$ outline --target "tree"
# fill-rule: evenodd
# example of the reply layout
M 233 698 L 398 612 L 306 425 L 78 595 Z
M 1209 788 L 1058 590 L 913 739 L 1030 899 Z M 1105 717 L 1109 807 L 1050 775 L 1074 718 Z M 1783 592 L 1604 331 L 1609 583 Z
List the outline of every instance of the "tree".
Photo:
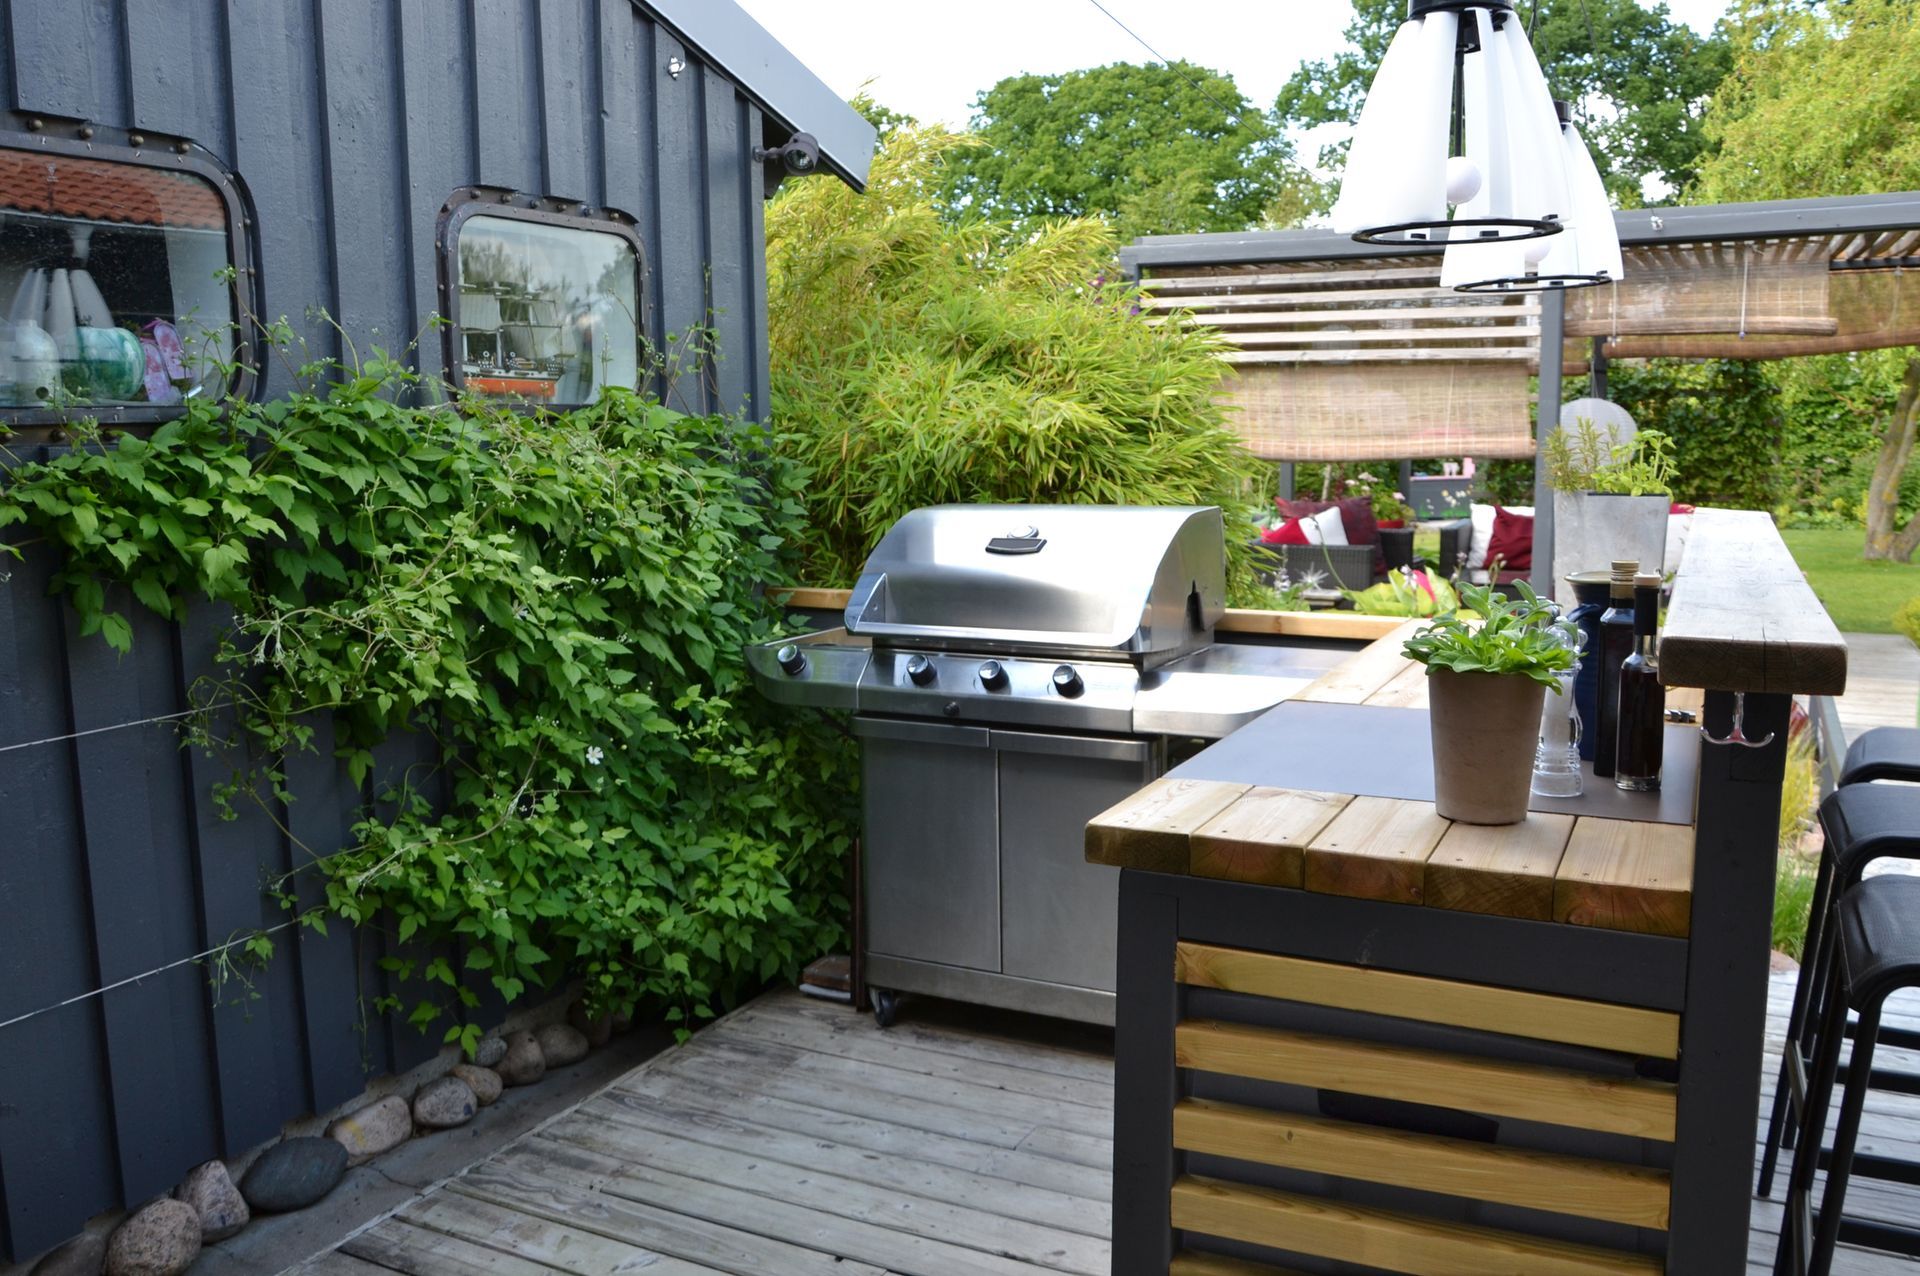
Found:
M 1575 103 L 1577 121 L 1616 203 L 1629 208 L 1645 203 L 1650 183 L 1675 193 L 1691 184 L 1706 144 L 1701 127 L 1704 106 L 1729 68 L 1728 41 L 1722 32 L 1705 38 L 1669 17 L 1664 2 L 1645 7 L 1637 0 L 1540 0 L 1531 40 L 1554 96 Z M 1354 0 L 1355 17 L 1345 33 L 1351 47 L 1328 60 L 1304 65 L 1282 86 L 1274 112 L 1292 128 L 1356 121 L 1368 87 L 1406 13 L 1405 0 Z M 1322 150 L 1322 165 L 1335 168 L 1344 162 L 1345 142 Z
M 1035 218 L 1106 216 L 1123 240 L 1141 234 L 1242 230 L 1261 223 L 1276 210 L 1324 208 L 1318 182 L 1292 161 L 1291 146 L 1272 120 L 1248 103 L 1229 76 L 1183 62 L 1142 65 L 1123 63 L 1054 75 L 1024 75 L 1003 80 L 976 97 L 973 129 L 983 145 L 948 156 L 943 201 L 951 216 L 968 212 L 1015 226 Z
M 1781 0 L 1749 0 L 1726 24 L 1735 45 L 1734 66 L 1709 106 L 1705 132 L 1716 151 L 1703 167 L 1693 193 L 1703 202 L 1869 193 L 1920 188 L 1920 9 L 1909 0 L 1830 0 L 1813 6 Z M 1920 516 L 1900 523 L 1900 490 L 1920 432 L 1920 358 L 1908 351 L 1902 368 L 1883 359 L 1862 361 L 1899 387 L 1879 435 L 1880 449 L 1868 491 L 1865 557 L 1909 561 L 1920 542 Z

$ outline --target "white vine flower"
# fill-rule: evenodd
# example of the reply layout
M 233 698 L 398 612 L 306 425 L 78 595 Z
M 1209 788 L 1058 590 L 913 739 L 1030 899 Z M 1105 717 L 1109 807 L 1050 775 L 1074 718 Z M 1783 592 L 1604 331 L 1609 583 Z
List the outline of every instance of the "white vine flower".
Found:
M 1300 582 L 1305 588 L 1312 590 L 1320 588 L 1325 579 L 1325 574 L 1320 568 L 1310 567 L 1303 570 L 1300 574 Z
M 586 760 L 588 764 L 598 766 L 603 762 L 605 752 L 598 746 L 590 746 L 586 751 Z

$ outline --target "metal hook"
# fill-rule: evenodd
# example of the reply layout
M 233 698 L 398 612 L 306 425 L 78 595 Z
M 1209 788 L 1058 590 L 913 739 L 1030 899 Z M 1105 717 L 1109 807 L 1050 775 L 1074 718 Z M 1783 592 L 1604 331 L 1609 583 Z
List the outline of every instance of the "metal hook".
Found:
M 1770 731 L 1762 738 L 1756 740 L 1747 738 L 1743 730 L 1744 710 L 1744 692 L 1734 692 L 1734 708 L 1731 727 L 1728 735 L 1720 738 L 1713 737 L 1704 723 L 1700 728 L 1703 737 L 1707 743 L 1719 745 L 1732 745 L 1748 748 L 1763 748 L 1773 741 L 1775 733 Z

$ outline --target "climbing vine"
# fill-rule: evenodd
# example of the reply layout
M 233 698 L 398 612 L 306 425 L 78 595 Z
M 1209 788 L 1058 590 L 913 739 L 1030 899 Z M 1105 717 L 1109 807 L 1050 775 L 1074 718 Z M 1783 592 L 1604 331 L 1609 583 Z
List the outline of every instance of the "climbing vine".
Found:
M 842 940 L 841 862 L 852 828 L 849 746 L 835 731 L 765 706 L 746 680 L 742 646 L 777 634 L 782 620 L 759 589 L 785 577 L 787 548 L 800 532 L 802 471 L 760 427 L 681 413 L 617 390 L 587 409 L 523 414 L 477 401 L 418 407 L 415 378 L 399 361 L 378 355 L 362 364 L 319 369 L 320 384 L 271 402 L 197 403 L 146 438 L 79 426 L 71 452 L 11 467 L 0 484 L 0 523 L 13 553 L 42 538 L 62 550 L 54 584 L 79 613 L 81 632 L 130 651 L 132 605 L 175 618 L 202 594 L 233 609 L 216 684 L 196 689 L 201 704 L 231 705 L 242 740 L 199 740 L 262 761 L 236 773 L 225 799 L 283 816 L 286 759 L 328 738 L 357 783 L 372 772 L 375 745 L 399 732 L 421 733 L 432 757 L 362 812 L 345 847 L 307 847 L 326 890 L 299 915 L 319 927 L 331 916 L 434 945 L 403 970 L 436 990 L 410 1009 L 421 1026 L 451 1014 L 446 1039 L 473 1043 L 476 975 L 510 999 L 565 976 L 582 978 L 594 1009 L 664 1005 L 671 1020 L 704 1013 L 743 988 L 796 967 Z M 269 884 L 297 910 L 295 883 Z M 256 958 L 270 939 L 237 937 Z

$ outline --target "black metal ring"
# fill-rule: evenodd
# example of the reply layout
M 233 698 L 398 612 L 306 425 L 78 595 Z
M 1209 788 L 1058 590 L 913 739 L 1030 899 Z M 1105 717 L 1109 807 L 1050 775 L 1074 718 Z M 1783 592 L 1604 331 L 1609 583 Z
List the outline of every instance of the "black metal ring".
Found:
M 1473 8 L 1514 10 L 1515 6 L 1514 0 L 1408 0 L 1408 20 L 1416 19 L 1429 12 L 1450 10 L 1459 11 Z
M 1498 218 L 1474 218 L 1402 223 L 1366 229 L 1352 233 L 1352 239 L 1362 243 L 1392 246 L 1418 245 L 1443 247 L 1453 242 L 1486 244 L 1516 242 L 1559 234 L 1565 229 L 1560 221 L 1551 219 Z M 1523 232 L 1460 236 L 1449 233 L 1437 238 L 1389 238 L 1389 236 L 1405 236 L 1414 231 L 1451 231 L 1469 226 Z
M 1486 295 L 1544 292 L 1596 286 L 1617 281 L 1604 274 L 1557 274 L 1513 276 L 1454 286 L 1456 292 Z

